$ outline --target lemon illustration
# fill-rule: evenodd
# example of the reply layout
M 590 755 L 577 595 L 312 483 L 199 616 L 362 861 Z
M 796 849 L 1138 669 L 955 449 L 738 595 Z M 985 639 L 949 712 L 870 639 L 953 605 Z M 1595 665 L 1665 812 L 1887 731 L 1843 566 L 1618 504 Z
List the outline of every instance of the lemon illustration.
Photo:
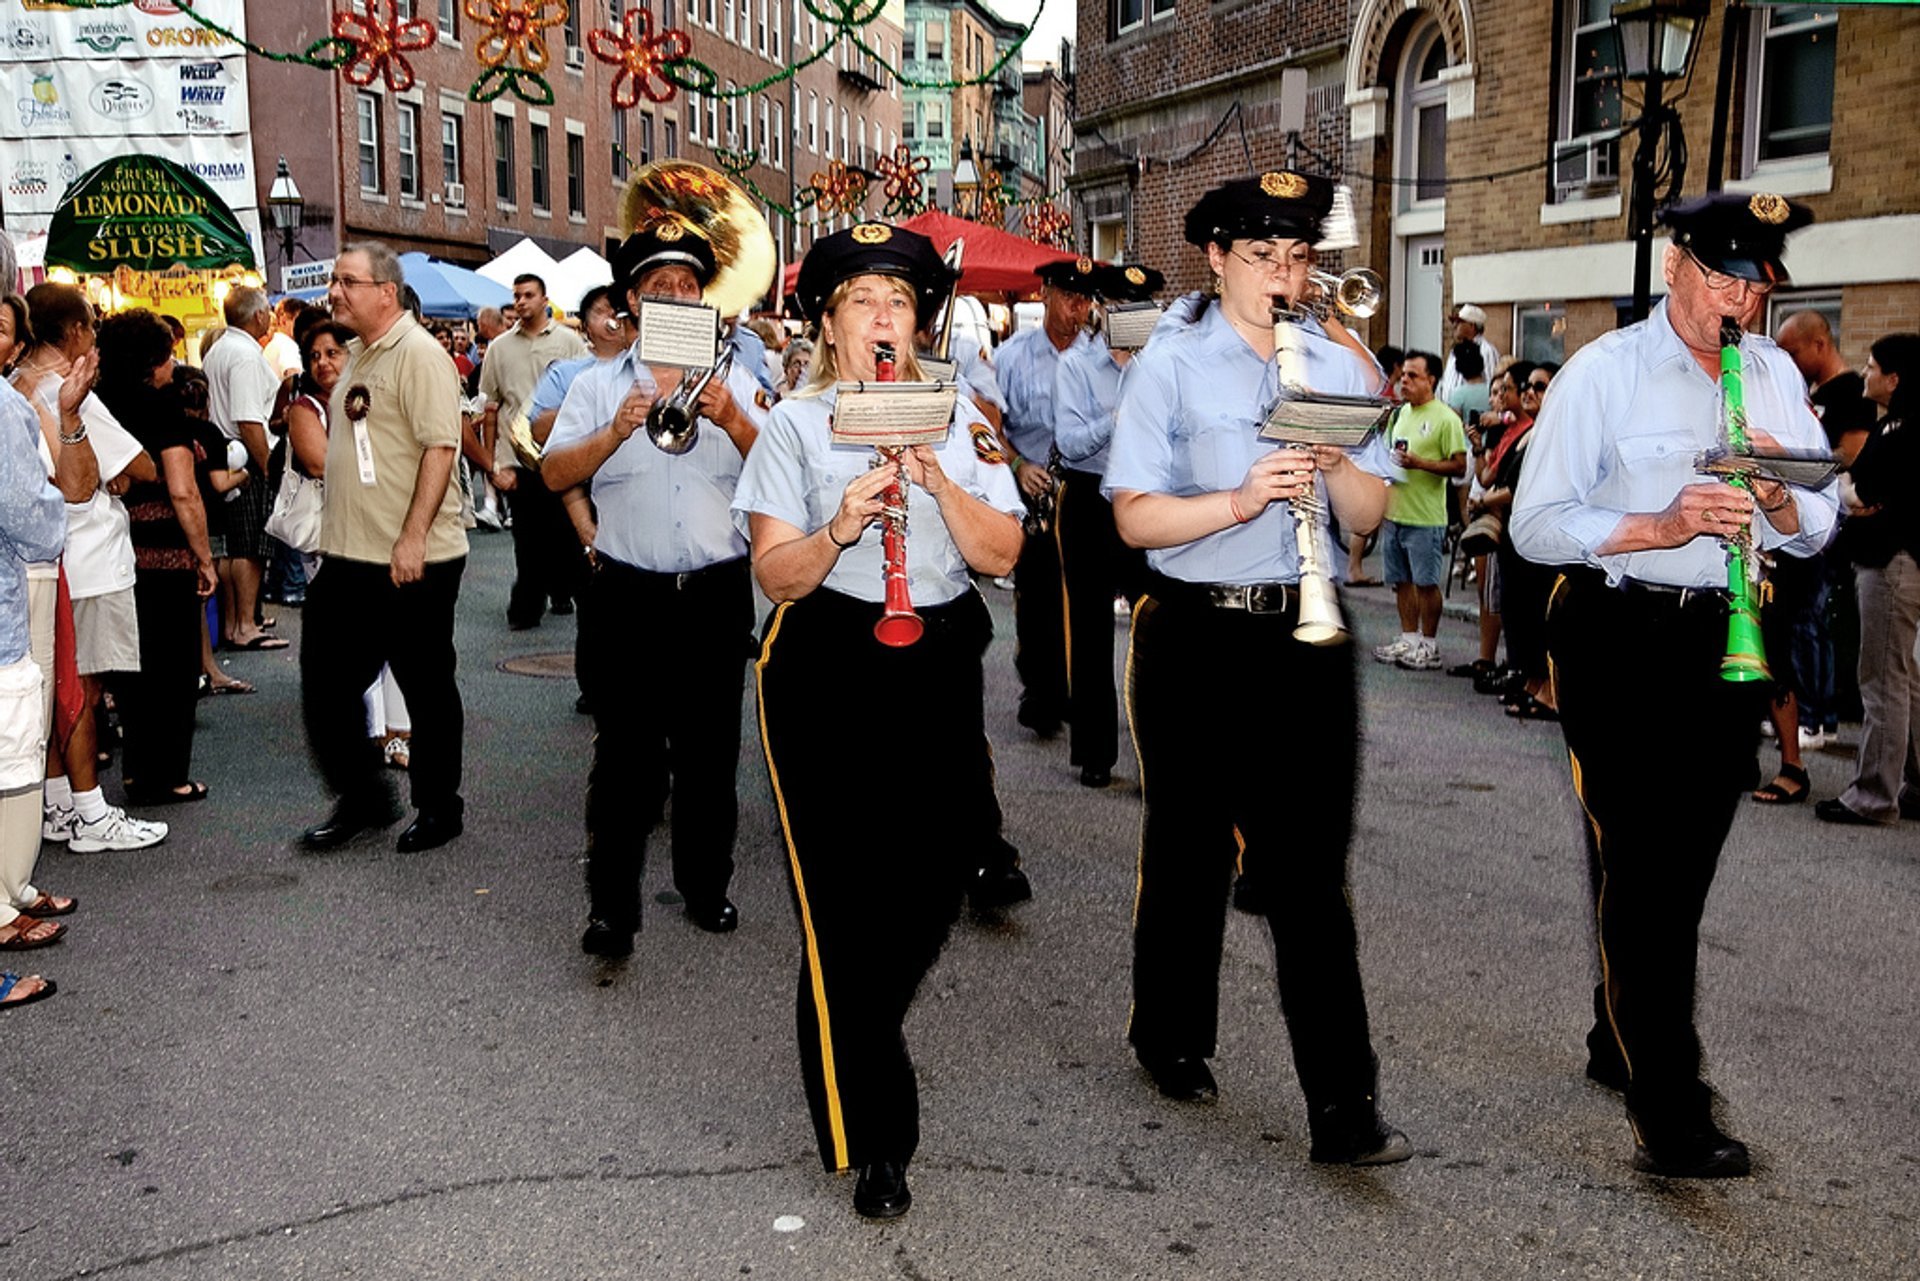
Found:
M 50 105 L 57 102 L 58 97 L 50 75 L 43 73 L 35 77 L 32 88 L 32 93 L 35 100 L 41 103 Z

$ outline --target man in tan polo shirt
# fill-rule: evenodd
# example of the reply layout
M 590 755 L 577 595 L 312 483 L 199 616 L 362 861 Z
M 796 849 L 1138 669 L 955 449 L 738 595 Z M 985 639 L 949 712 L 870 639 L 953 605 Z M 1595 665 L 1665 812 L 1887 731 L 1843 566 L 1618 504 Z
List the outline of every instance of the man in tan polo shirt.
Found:
M 464 714 L 455 678 L 454 611 L 468 547 L 457 492 L 449 483 L 461 433 L 457 373 L 438 342 L 401 307 L 402 267 L 391 249 L 377 241 L 351 244 L 338 256 L 328 294 L 334 318 L 358 334 L 330 401 L 321 566 L 308 591 L 302 657 L 303 701 L 310 748 L 336 807 L 329 818 L 302 834 L 307 849 L 335 849 L 366 829 L 386 826 L 400 816 L 378 750 L 366 733 L 362 693 L 389 664 L 413 715 L 411 790 L 419 815 L 397 840 L 400 852 L 433 849 L 460 834 L 464 825 L 460 776 Z
M 561 501 L 542 481 L 539 469 L 542 444 L 526 422 L 539 381 L 553 363 L 590 354 L 580 335 L 552 321 L 544 282 L 535 274 L 521 274 L 513 284 L 515 327 L 491 341 L 482 364 L 480 388 L 488 403 L 485 436 L 492 449 L 494 486 L 510 496 L 517 576 L 508 603 L 508 623 L 514 631 L 537 627 L 550 599 L 556 613 L 571 613 L 575 598 L 585 588 L 585 555 Z

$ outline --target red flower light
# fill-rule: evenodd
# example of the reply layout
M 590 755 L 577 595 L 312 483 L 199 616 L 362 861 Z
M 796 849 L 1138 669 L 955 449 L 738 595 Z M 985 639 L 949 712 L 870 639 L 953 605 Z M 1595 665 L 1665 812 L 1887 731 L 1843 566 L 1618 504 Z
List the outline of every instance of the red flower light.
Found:
M 588 49 L 596 59 L 619 69 L 613 81 L 611 98 L 615 109 L 628 110 L 637 105 L 642 95 L 658 104 L 672 100 L 676 86 L 664 77 L 664 68 L 687 58 L 691 51 L 692 39 L 686 31 L 669 28 L 654 34 L 652 13 L 645 7 L 630 9 L 624 16 L 622 30 L 596 29 L 587 34 Z
M 367 0 L 365 15 L 345 10 L 333 13 L 332 34 L 351 45 L 352 53 L 343 63 L 347 80 L 358 87 L 368 86 L 377 78 L 383 78 L 387 86 L 396 92 L 410 89 L 415 82 L 414 72 L 403 52 L 429 49 L 438 36 L 434 23 L 424 19 L 399 20 L 394 0 Z

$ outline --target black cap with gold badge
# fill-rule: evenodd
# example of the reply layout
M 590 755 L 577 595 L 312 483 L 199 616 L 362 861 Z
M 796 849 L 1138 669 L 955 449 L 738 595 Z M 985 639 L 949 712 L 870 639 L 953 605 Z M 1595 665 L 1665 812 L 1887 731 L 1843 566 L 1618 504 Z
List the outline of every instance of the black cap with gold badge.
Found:
M 1099 264 L 1096 285 L 1101 297 L 1111 303 L 1133 303 L 1150 301 L 1165 284 L 1164 273 L 1138 264 L 1119 265 Z
M 877 274 L 901 278 L 913 287 L 917 300 L 917 328 L 929 325 L 950 292 L 954 277 L 930 239 L 918 233 L 885 223 L 865 222 L 821 238 L 811 247 L 801 265 L 795 290 L 802 312 L 809 321 L 819 322 L 834 288 L 842 282 L 862 275 Z
M 644 273 L 660 266 L 683 266 L 690 269 L 703 287 L 711 281 L 717 270 L 715 252 L 707 237 L 687 220 L 676 215 L 668 214 L 629 235 L 617 248 L 610 262 L 615 290 L 622 301 Z
M 1781 261 L 1786 235 L 1814 222 L 1814 215 L 1806 206 L 1771 193 L 1741 194 L 1723 192 L 1711 193 L 1666 208 L 1658 219 L 1672 230 L 1672 242 L 1687 250 L 1707 268 L 1761 284 L 1783 283 L 1789 277 Z
M 1101 277 L 1100 265 L 1087 255 L 1045 264 L 1036 269 L 1036 274 L 1049 286 L 1094 298 L 1098 292 L 1098 283 Z
M 1319 241 L 1322 237 L 1322 226 L 1335 201 L 1335 184 L 1325 177 L 1286 169 L 1226 183 L 1206 193 L 1186 215 L 1183 235 L 1188 243 L 1202 247 L 1210 243 L 1226 244 L 1236 239 L 1273 239 Z

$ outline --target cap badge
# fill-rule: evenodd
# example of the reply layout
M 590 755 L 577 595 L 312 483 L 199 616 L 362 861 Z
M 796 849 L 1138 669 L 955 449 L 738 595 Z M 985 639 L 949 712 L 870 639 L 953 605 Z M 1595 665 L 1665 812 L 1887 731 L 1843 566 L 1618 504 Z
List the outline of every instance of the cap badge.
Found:
M 1282 199 L 1296 199 L 1306 194 L 1309 185 L 1302 175 L 1288 171 L 1265 173 L 1260 180 L 1261 189 L 1267 195 Z
M 1082 256 L 1076 259 L 1074 266 L 1077 273 L 1084 275 L 1092 273 L 1094 265 L 1090 257 Z
M 678 222 L 664 221 L 650 229 L 655 238 L 663 242 L 670 243 L 677 241 L 685 236 L 685 230 Z
M 891 240 L 892 229 L 884 224 L 872 223 L 860 223 L 851 228 L 851 237 L 857 243 L 864 245 L 879 245 Z
M 1138 267 L 1127 267 L 1124 272 L 1124 276 L 1127 282 L 1135 286 L 1143 286 L 1146 282 L 1145 273 Z
M 1787 200 L 1777 194 L 1767 193 L 1757 193 L 1752 196 L 1749 202 L 1749 208 L 1754 217 L 1762 222 L 1772 225 L 1779 225 L 1787 220 L 1790 210 Z

